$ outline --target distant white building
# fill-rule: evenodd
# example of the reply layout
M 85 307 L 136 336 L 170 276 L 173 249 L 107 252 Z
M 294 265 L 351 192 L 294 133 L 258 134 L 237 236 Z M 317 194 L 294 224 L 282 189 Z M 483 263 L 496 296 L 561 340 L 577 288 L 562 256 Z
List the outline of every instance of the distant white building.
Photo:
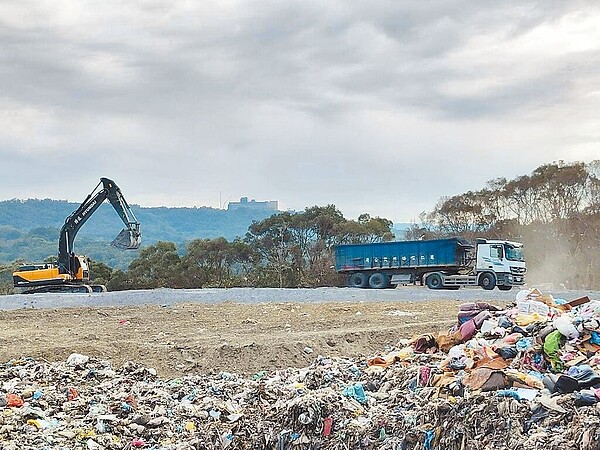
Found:
M 227 209 L 229 211 L 243 209 L 261 210 L 274 212 L 278 211 L 278 201 L 257 201 L 254 199 L 249 200 L 248 197 L 241 197 L 239 202 L 229 202 Z

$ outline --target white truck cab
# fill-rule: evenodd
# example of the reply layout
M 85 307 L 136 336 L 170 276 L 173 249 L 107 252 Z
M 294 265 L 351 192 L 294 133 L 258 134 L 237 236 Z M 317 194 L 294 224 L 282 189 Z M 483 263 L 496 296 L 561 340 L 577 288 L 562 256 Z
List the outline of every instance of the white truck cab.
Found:
M 497 240 L 477 239 L 475 245 L 465 249 L 465 271 L 459 274 L 446 271 L 431 272 L 424 275 L 422 282 L 432 289 L 457 289 L 463 286 L 479 286 L 486 290 L 493 290 L 496 286 L 499 290 L 508 291 L 514 286 L 525 284 L 526 265 L 523 253 L 523 244 L 516 242 L 504 240 Z
M 477 274 L 489 273 L 494 275 L 494 284 L 500 288 L 506 286 L 520 285 L 524 284 L 524 279 L 526 271 L 526 265 L 523 253 L 523 244 L 517 242 L 502 240 L 494 240 L 478 239 L 476 243 L 477 246 L 476 251 L 477 257 L 475 270 Z M 482 279 L 481 285 L 485 288 L 485 284 Z

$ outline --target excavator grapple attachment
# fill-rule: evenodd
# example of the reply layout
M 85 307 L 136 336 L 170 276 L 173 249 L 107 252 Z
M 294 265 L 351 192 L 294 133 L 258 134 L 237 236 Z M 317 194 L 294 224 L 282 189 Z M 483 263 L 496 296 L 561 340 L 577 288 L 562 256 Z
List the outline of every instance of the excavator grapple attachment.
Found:
M 119 249 L 138 249 L 140 245 L 141 241 L 141 234 L 139 231 L 128 229 L 123 229 L 111 243 L 111 245 Z

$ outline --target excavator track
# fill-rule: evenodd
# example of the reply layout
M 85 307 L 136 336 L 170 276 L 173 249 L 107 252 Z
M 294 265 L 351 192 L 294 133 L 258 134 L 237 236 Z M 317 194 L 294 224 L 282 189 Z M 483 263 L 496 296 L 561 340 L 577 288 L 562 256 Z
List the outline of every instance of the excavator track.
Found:
M 84 293 L 101 292 L 105 292 L 101 290 L 94 291 L 93 287 L 89 285 L 85 284 L 62 284 L 60 285 L 55 285 L 39 286 L 34 288 L 28 289 L 22 292 L 23 294 L 46 293 Z

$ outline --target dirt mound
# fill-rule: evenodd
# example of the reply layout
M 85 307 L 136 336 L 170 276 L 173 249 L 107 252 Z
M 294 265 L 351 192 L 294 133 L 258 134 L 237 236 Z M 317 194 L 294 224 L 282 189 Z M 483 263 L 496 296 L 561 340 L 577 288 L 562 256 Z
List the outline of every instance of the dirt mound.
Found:
M 246 374 L 278 368 L 306 366 L 318 355 L 337 356 L 354 356 L 374 354 L 404 338 L 425 332 L 447 329 L 455 320 L 457 301 L 434 301 L 433 302 L 279 303 L 240 304 L 227 302 L 219 304 L 182 304 L 168 306 L 105 307 L 101 308 L 85 307 L 58 309 L 32 309 L 0 312 L 0 318 L 4 325 L 0 331 L 0 340 L 4 350 L 3 359 L 30 357 L 52 361 L 63 360 L 75 352 L 110 360 L 116 365 L 130 360 L 157 369 L 160 376 L 169 377 L 223 370 Z

